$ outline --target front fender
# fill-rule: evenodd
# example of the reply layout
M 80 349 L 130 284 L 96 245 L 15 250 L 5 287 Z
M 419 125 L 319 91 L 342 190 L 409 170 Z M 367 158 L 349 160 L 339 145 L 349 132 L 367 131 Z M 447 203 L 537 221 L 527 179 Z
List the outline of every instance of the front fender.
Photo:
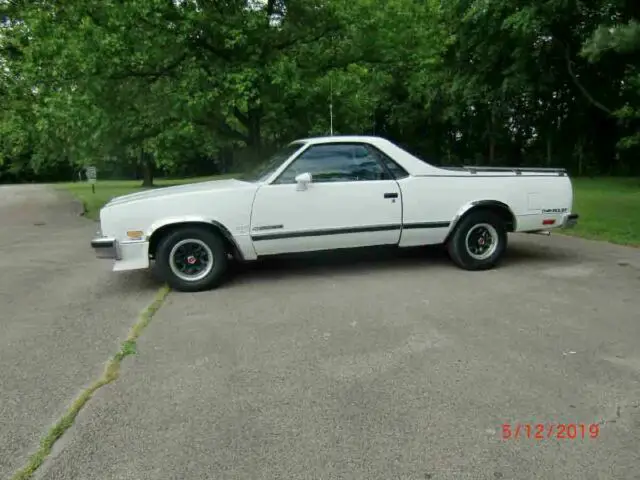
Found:
M 256 258 L 255 251 L 248 235 L 235 237 L 225 225 L 216 220 L 196 215 L 187 215 L 189 216 L 170 217 L 153 223 L 147 230 L 146 239 L 153 243 L 152 237 L 154 233 L 161 229 L 172 225 L 189 224 L 202 224 L 215 227 L 227 240 L 232 248 L 234 256 L 240 260 L 252 260 Z
M 148 239 L 158 230 L 169 225 L 185 223 L 202 223 L 212 225 L 216 225 L 217 222 L 211 220 L 201 216 L 193 215 L 188 215 L 186 216 L 181 216 L 165 218 L 161 220 L 155 222 L 151 224 L 145 233 L 145 237 Z

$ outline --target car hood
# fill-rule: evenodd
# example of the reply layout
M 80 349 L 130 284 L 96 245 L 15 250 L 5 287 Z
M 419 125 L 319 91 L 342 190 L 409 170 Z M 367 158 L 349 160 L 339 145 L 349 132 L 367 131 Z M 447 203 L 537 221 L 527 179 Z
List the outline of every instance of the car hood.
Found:
M 223 180 L 217 180 L 167 187 L 151 189 L 141 192 L 116 197 L 106 204 L 106 207 L 126 204 L 149 199 L 168 197 L 206 191 L 229 190 L 248 186 L 247 182 L 234 179 L 225 179 Z

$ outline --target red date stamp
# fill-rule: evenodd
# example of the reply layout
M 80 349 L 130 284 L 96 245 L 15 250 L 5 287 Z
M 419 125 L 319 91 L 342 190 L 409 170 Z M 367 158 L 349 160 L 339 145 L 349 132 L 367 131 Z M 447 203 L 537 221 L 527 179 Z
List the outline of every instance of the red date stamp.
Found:
M 532 439 L 534 440 L 557 439 L 561 440 L 566 439 L 572 440 L 577 439 L 594 439 L 598 437 L 600 433 L 600 425 L 596 423 L 590 424 L 575 423 L 557 424 L 545 424 L 539 423 L 535 424 L 527 423 L 518 423 L 514 424 L 506 423 L 502 425 L 502 440 Z

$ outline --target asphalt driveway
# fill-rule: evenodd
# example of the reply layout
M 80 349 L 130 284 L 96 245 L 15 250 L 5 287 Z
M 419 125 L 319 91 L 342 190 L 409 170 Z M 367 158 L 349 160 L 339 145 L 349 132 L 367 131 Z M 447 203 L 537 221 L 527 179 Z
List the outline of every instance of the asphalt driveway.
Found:
M 324 259 L 302 262 L 272 262 L 243 271 L 223 289 L 199 294 L 171 294 L 138 343 L 138 356 L 127 358 L 120 380 L 101 389 L 58 444 L 36 478 L 52 479 L 371 479 L 528 478 L 623 479 L 640 478 L 640 251 L 569 238 L 515 237 L 503 268 L 475 274 L 458 270 L 438 254 L 408 254 L 398 258 Z M 536 424 L 565 424 L 576 424 L 577 438 L 535 440 Z M 123 304 L 135 294 L 121 281 L 111 287 L 109 298 Z M 529 439 L 523 426 L 519 438 L 501 439 L 502 425 L 530 424 Z M 88 323 L 111 325 L 115 311 L 90 307 L 102 320 Z
M 0 426 L 0 478 L 7 478 L 26 463 L 29 455 L 37 449 L 40 439 L 62 414 L 80 391 L 100 375 L 105 361 L 115 352 L 139 313 L 154 295 L 157 286 L 144 275 L 124 275 L 113 278 L 106 263 L 96 262 L 88 243 L 95 230 L 94 224 L 78 215 L 80 210 L 70 197 L 41 184 L 18 186 L 0 186 Z
M 138 342 L 137 355 L 125 358 L 120 378 L 97 391 L 34 477 L 48 479 L 315 479 L 574 478 L 579 479 L 640 478 L 640 250 L 560 237 L 514 237 L 503 268 L 480 274 L 460 271 L 438 253 L 410 252 L 400 256 L 334 256 L 302 261 L 268 262 L 241 270 L 230 283 L 217 291 L 194 294 L 171 293 Z M 0 187 L 0 419 L 0 478 L 9 478 L 38 446 L 38 441 L 81 390 L 101 375 L 104 363 L 116 351 L 141 310 L 150 302 L 159 286 L 145 273 L 115 275 L 86 248 L 95 225 L 81 217 L 70 198 L 43 186 Z M 545 438 L 553 423 L 575 425 L 574 438 Z M 504 423 L 521 424 L 519 438 L 501 439 Z M 536 424 L 544 424 L 543 439 L 536 439 Z

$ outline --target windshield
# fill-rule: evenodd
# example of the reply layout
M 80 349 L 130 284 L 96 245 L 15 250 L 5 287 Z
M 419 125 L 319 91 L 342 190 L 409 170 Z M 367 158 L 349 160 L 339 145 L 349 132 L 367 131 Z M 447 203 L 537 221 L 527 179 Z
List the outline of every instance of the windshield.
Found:
M 292 155 L 305 145 L 297 142 L 288 145 L 281 149 L 267 160 L 261 163 L 256 167 L 240 176 L 239 179 L 249 182 L 260 182 L 265 180 L 287 160 Z

